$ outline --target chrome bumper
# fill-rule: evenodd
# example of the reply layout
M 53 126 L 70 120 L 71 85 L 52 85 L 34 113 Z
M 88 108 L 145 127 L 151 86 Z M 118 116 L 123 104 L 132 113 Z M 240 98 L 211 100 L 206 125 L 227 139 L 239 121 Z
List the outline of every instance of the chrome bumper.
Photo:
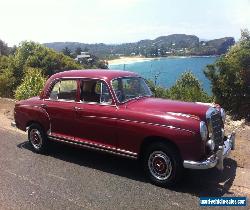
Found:
M 230 153 L 230 151 L 235 149 L 235 132 L 234 132 L 227 136 L 227 140 L 225 141 L 223 146 L 220 146 L 216 154 L 211 155 L 210 157 L 203 161 L 194 161 L 184 160 L 183 166 L 185 167 L 183 168 L 196 169 L 207 169 L 212 168 L 216 166 L 219 170 L 223 170 L 223 161 Z
M 11 122 L 11 126 L 14 127 L 16 127 L 16 123 L 15 122 Z

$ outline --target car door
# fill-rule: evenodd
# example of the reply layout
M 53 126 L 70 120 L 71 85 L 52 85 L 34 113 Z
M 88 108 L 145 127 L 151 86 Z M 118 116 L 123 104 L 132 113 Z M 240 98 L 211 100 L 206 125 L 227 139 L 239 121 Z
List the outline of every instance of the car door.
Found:
M 68 139 L 74 140 L 74 133 L 75 125 L 74 127 L 75 110 L 75 106 L 77 98 L 77 79 L 62 79 L 57 81 L 53 84 L 50 92 L 48 98 L 44 100 L 43 108 L 45 109 L 49 116 L 50 122 L 50 137 L 54 137 L 67 140 Z
M 78 128 L 75 136 L 76 141 L 80 141 L 91 145 L 92 146 L 111 150 L 115 150 L 117 144 L 116 131 L 116 115 L 117 109 L 111 96 L 109 88 L 105 81 L 89 79 L 85 79 L 80 81 L 80 102 L 76 104 L 75 111 L 76 109 L 76 119 L 75 124 Z

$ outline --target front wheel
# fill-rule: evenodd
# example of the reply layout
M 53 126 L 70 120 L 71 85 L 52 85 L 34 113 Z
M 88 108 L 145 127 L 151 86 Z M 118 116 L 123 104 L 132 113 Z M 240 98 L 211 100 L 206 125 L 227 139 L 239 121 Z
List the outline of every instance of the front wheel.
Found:
M 41 126 L 37 124 L 33 124 L 29 127 L 28 132 L 28 138 L 33 150 L 38 153 L 42 153 L 46 151 L 45 150 L 47 146 L 47 137 L 43 130 Z
M 157 143 L 150 145 L 147 149 L 144 156 L 144 168 L 146 172 L 147 175 L 151 181 L 153 183 L 160 186 L 167 186 L 167 187 L 171 186 L 175 184 L 180 180 L 182 173 L 182 162 L 179 154 L 177 150 L 171 145 L 166 144 L 162 143 Z

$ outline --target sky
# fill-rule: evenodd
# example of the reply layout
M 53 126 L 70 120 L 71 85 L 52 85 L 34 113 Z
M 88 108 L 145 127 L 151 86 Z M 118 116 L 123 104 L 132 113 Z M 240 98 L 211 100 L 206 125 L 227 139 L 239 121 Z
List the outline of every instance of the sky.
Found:
M 240 38 L 240 30 L 244 28 L 250 29 L 250 0 L 38 0 L 0 0 L 0 39 L 9 44 L 9 46 L 18 45 L 21 41 L 30 40 L 41 43 L 52 42 L 63 42 L 70 41 L 88 43 L 115 43 L 134 42 L 143 39 L 153 39 L 159 36 L 180 33 L 195 35 L 202 39 L 210 39 L 219 38 L 227 36 L 233 36 L 236 40 Z

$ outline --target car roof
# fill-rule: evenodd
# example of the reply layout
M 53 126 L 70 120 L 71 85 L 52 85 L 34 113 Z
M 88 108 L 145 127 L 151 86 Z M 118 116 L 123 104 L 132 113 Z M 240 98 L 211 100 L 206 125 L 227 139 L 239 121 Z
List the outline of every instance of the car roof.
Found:
M 117 70 L 112 70 L 94 69 L 83 69 L 81 70 L 74 70 L 66 71 L 54 74 L 52 77 L 54 78 L 52 79 L 59 78 L 67 77 L 69 78 L 76 77 L 76 78 L 80 77 L 87 78 L 93 78 L 98 79 L 111 80 L 115 78 L 121 77 L 138 76 L 136 73 L 127 71 Z

